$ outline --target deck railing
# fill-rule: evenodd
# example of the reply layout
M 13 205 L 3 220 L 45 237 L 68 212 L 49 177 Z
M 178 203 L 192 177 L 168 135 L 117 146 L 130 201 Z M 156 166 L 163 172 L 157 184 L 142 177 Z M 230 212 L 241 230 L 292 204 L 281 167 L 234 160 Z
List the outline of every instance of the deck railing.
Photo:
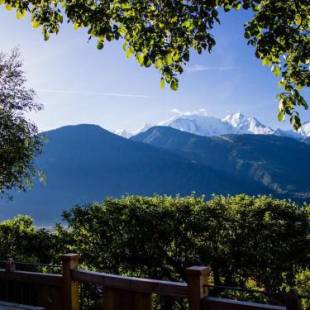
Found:
M 209 281 L 210 269 L 206 267 L 191 267 L 186 269 L 186 282 L 176 282 L 120 276 L 111 274 L 79 270 L 79 255 L 75 254 L 63 255 L 62 274 L 51 274 L 16 270 L 15 263 L 11 260 L 6 262 L 5 269 L 0 271 L 0 300 L 15 302 L 26 304 L 41 306 L 48 310 L 80 310 L 80 303 L 81 285 L 91 285 L 99 289 L 101 301 L 96 305 L 97 309 L 112 310 L 153 310 L 153 299 L 154 295 L 166 296 L 187 299 L 189 310 L 256 310 L 262 309 L 279 310 L 300 310 L 298 303 L 290 303 L 286 306 L 272 305 L 241 301 L 209 296 Z

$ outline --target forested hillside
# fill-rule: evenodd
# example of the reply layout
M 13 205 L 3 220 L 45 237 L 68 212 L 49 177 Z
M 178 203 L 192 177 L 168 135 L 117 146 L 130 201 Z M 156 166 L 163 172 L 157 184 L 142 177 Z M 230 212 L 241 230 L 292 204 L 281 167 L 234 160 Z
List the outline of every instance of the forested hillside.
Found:
M 258 182 L 261 186 L 265 186 L 276 195 L 298 199 L 304 199 L 306 200 L 310 198 L 310 146 L 294 139 L 272 135 L 228 135 L 213 137 L 204 137 L 177 130 L 169 127 L 154 127 L 131 138 L 132 140 L 139 141 L 170 151 L 194 162 L 208 166 L 230 174 L 240 179 Z

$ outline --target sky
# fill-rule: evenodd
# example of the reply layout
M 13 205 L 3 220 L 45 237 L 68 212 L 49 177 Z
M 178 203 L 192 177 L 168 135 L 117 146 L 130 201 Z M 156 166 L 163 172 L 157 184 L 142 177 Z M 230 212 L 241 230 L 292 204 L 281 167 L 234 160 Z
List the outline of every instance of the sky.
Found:
M 243 36 L 243 25 L 249 18 L 249 14 L 243 12 L 223 13 L 221 25 L 216 26 L 213 32 L 217 43 L 211 55 L 206 52 L 201 55 L 191 54 L 190 62 L 184 74 L 180 76 L 180 88 L 176 93 L 168 88 L 160 89 L 160 74 L 153 68 L 141 68 L 135 59 L 126 59 L 120 42 L 106 43 L 103 50 L 97 50 L 95 40 L 88 42 L 87 34 L 82 30 L 75 31 L 71 25 L 64 24 L 59 34 L 51 37 L 46 43 L 39 29 L 31 29 L 29 18 L 17 21 L 14 10 L 9 12 L 0 6 L 0 50 L 6 52 L 15 47 L 19 47 L 24 61 L 24 69 L 30 86 L 37 92 L 39 102 L 44 105 L 44 110 L 28 116 L 38 125 L 40 132 L 71 124 L 88 123 L 97 124 L 109 130 L 136 130 L 143 127 L 147 123 L 155 124 L 172 117 L 177 113 L 185 113 L 204 109 L 210 116 L 223 117 L 231 113 L 240 112 L 249 116 L 254 116 L 263 123 L 274 128 L 289 128 L 289 122 L 279 123 L 277 119 L 277 105 L 276 95 L 280 90 L 277 86 L 277 82 L 269 68 L 262 66 L 259 60 L 255 58 L 253 47 L 249 46 Z M 310 114 L 307 112 L 302 114 L 303 121 L 310 121 Z M 310 99 L 310 93 L 306 91 L 306 99 Z

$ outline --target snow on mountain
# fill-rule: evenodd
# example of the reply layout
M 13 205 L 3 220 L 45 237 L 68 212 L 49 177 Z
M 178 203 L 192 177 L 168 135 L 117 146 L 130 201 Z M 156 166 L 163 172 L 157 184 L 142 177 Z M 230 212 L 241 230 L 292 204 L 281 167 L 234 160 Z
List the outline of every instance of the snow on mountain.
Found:
M 129 138 L 136 134 L 135 132 L 128 131 L 124 129 L 123 130 L 121 129 L 114 131 L 114 135 L 115 134 L 128 139 Z
M 200 110 L 198 111 L 182 113 L 178 111 L 178 115 L 166 121 L 160 122 L 156 124 L 147 124 L 141 129 L 137 131 L 132 131 L 120 130 L 115 132 L 115 133 L 124 137 L 128 138 L 141 132 L 145 132 L 150 128 L 154 126 L 166 126 L 194 134 L 204 136 L 216 136 L 228 134 L 258 134 L 269 135 L 273 134 L 279 136 L 294 138 L 302 141 L 310 137 L 310 122 L 304 123 L 300 130 L 297 133 L 291 130 L 273 129 L 263 124 L 255 118 L 246 116 L 240 113 L 231 114 L 221 119 L 208 115 L 205 110 Z
M 310 122 L 307 122 L 303 124 L 299 131 L 300 134 L 305 137 L 310 137 Z
M 233 133 L 238 134 L 273 134 L 274 130 L 269 127 L 264 125 L 257 120 L 256 118 L 252 117 L 247 117 L 244 115 L 240 113 L 235 113 L 229 115 L 222 119 L 222 122 L 228 123 L 234 128 Z
M 125 138 L 129 139 L 131 137 L 139 133 L 147 131 L 147 130 L 156 125 L 152 124 L 146 123 L 143 128 L 142 128 L 138 130 L 134 130 L 130 131 L 125 129 L 121 129 L 113 131 L 113 133 L 122 137 Z
M 231 133 L 232 127 L 228 124 L 223 122 L 217 118 L 205 115 L 195 114 L 190 114 L 188 115 L 183 115 L 173 119 L 166 122 L 160 123 L 160 125 L 167 126 L 183 131 L 199 135 L 206 136 L 211 136 L 222 135 Z
M 297 139 L 299 140 L 303 138 L 302 137 L 300 133 L 290 130 L 286 130 L 278 129 L 274 131 L 274 135 L 283 137 L 287 137 Z
M 229 134 L 273 134 L 274 130 L 269 127 L 262 124 L 256 119 L 252 117 L 247 117 L 240 113 L 231 114 L 222 119 L 210 116 L 205 113 L 199 113 L 195 112 L 191 114 L 187 113 L 176 117 L 171 120 L 166 121 L 159 124 L 160 125 L 169 126 L 174 128 L 180 130 L 203 136 L 213 136 Z

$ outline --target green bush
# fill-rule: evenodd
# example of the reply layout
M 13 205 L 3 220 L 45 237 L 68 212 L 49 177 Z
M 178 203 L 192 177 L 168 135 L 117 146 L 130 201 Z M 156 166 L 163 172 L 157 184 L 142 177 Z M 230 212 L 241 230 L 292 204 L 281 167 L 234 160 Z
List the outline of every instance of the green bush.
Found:
M 60 251 L 61 243 L 61 238 L 54 233 L 44 229 L 37 229 L 34 225 L 31 217 L 23 215 L 19 215 L 12 219 L 4 221 L 0 223 L 0 256 L 3 261 L 9 258 L 14 258 L 14 260 L 19 262 L 44 263 L 51 263 L 54 259 L 56 253 Z
M 229 197 L 215 196 L 210 201 L 205 201 L 204 197 L 193 196 L 187 197 L 156 196 L 152 197 L 128 196 L 118 199 L 107 199 L 101 204 L 95 203 L 85 207 L 76 207 L 63 215 L 69 226 L 66 232 L 72 241 L 71 250 L 81 253 L 85 264 L 91 268 L 117 273 L 173 280 L 184 280 L 184 269 L 192 265 L 209 265 L 214 273 L 214 280 L 216 284 L 245 286 L 249 279 L 254 279 L 258 287 L 274 290 L 285 285 L 294 286 L 296 271 L 309 265 L 309 207 L 301 207 L 290 201 L 274 199 L 268 196 L 254 197 L 243 195 Z

